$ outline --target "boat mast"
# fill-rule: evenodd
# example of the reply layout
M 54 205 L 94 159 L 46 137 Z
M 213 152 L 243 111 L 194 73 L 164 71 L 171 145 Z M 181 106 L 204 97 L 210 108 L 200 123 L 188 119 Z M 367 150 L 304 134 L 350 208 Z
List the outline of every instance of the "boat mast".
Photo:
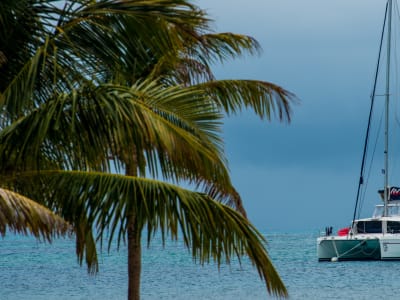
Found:
M 389 129 L 389 106 L 390 74 L 390 70 L 391 48 L 391 40 L 392 6 L 392 0 L 388 0 L 388 21 L 387 44 L 387 58 L 386 75 L 385 108 L 385 139 L 384 162 L 384 216 L 388 216 L 388 207 L 389 189 L 388 168 L 388 159 L 389 137 L 388 133 Z
M 372 118 L 374 107 L 378 77 L 379 74 L 384 40 L 388 14 L 388 2 L 386 2 L 384 18 L 380 40 L 378 56 L 374 79 L 373 89 L 371 95 L 371 100 L 367 127 L 364 144 L 362 160 L 359 180 L 354 211 L 352 225 L 355 221 L 360 208 L 359 205 L 362 192 L 361 193 L 362 186 L 364 183 L 364 176 L 366 164 L 367 152 L 369 141 L 371 126 Z

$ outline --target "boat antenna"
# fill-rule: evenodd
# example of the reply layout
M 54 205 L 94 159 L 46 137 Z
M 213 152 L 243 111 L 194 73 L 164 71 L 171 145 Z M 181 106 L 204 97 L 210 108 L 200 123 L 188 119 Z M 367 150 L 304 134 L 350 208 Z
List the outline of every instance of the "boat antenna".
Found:
M 366 159 L 366 155 L 368 147 L 370 131 L 372 119 L 373 109 L 375 101 L 375 97 L 377 84 L 378 75 L 380 67 L 381 56 L 385 31 L 387 15 L 388 15 L 388 1 L 386 4 L 384 20 L 381 34 L 379 50 L 378 57 L 375 74 L 373 88 L 371 96 L 371 101 L 368 122 L 367 129 L 365 139 L 362 159 L 360 175 L 358 187 L 357 192 L 355 208 L 354 207 L 353 224 L 356 218 L 357 209 L 360 201 L 361 192 L 361 188 L 364 182 L 365 165 Z

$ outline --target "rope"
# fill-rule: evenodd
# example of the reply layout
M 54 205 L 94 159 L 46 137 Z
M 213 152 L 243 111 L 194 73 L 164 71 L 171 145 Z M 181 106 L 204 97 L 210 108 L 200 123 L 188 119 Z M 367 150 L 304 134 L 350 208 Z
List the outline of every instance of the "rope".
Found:
M 357 244 L 353 247 L 340 255 L 338 255 L 338 253 L 336 245 L 334 240 L 332 240 L 333 242 L 334 248 L 337 255 L 338 260 L 339 258 L 344 256 L 355 249 L 365 244 L 366 242 L 366 240 L 362 240 L 361 242 Z M 362 250 L 360 251 L 364 254 L 368 256 L 369 255 L 373 254 L 378 248 L 377 246 L 376 248 L 371 251 L 373 252 L 368 253 Z M 378 245 L 379 247 L 379 242 Z
M 375 75 L 374 80 L 373 88 L 371 98 L 370 110 L 369 114 L 368 123 L 365 140 L 361 167 L 359 183 L 357 192 L 356 201 L 353 217 L 353 225 L 356 218 L 357 209 L 359 202 L 361 187 L 363 185 L 364 177 L 364 173 L 366 157 L 368 146 L 369 137 L 372 117 L 373 108 L 375 100 L 375 96 L 377 81 L 380 65 L 380 61 L 383 44 L 386 22 L 388 11 L 388 1 L 386 4 L 385 14 L 382 31 L 381 36 L 378 58 Z
M 382 126 L 383 120 L 383 109 L 380 115 L 379 124 L 376 131 L 376 136 L 374 145 L 372 153 L 370 162 L 369 163 L 369 168 L 367 173 L 366 180 L 364 180 L 365 185 L 366 187 L 371 176 L 374 159 L 378 144 L 380 134 Z M 361 201 L 358 206 L 358 211 L 357 218 L 360 218 L 360 214 L 364 201 L 366 193 L 366 189 L 363 190 L 361 196 L 360 194 Z

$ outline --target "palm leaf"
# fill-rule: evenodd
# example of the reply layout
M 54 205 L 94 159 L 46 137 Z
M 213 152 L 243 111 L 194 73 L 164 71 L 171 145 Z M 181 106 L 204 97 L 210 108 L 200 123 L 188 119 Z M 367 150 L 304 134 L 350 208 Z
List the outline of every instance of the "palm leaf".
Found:
M 290 121 L 291 110 L 290 105 L 297 100 L 292 93 L 272 83 L 255 80 L 220 80 L 216 81 L 212 81 L 200 84 L 202 88 L 206 89 L 210 96 L 220 108 L 224 110 L 228 115 L 232 114 L 236 114 L 244 109 L 251 108 L 260 118 L 270 120 L 274 114 L 279 120 Z
M 132 149 L 133 144 L 139 153 L 144 152 L 146 156 L 144 161 L 137 161 L 139 166 L 145 166 L 156 177 L 160 168 L 162 176 L 175 181 L 186 180 L 202 188 L 214 198 L 218 198 L 236 207 L 245 214 L 240 198 L 231 185 L 223 153 L 222 141 L 220 137 L 220 115 L 212 101 L 202 98 L 205 91 L 192 88 L 171 87 L 167 88 L 161 87 L 155 82 L 144 82 L 130 88 L 113 85 L 104 85 L 96 88 L 92 91 L 84 88 L 73 93 L 60 95 L 3 130 L 0 135 L 0 156 L 7 157 L 8 165 L 13 164 L 17 170 L 27 164 L 31 168 L 48 160 L 64 161 L 59 168 L 76 169 L 97 168 L 98 164 L 106 166 L 111 152 L 116 160 L 121 154 L 120 149 Z M 47 152 L 51 157 L 44 158 Z
M 31 234 L 38 238 L 42 238 L 45 240 L 50 241 L 57 236 L 64 236 L 69 233 L 71 233 L 71 228 L 68 223 L 45 207 L 21 195 L 6 189 L 0 188 L 0 232 L 3 236 L 7 233 L 7 228 L 13 232 L 25 234 Z
M 183 49 L 183 53 L 206 65 L 218 62 L 223 62 L 230 58 L 237 58 L 245 54 L 249 54 L 252 55 L 261 53 L 261 47 L 257 40 L 249 36 L 227 32 L 225 33 L 207 33 L 199 35 L 197 39 L 193 41 L 193 44 L 185 44 L 185 48 Z
M 111 237 L 116 236 L 119 244 L 126 239 L 128 221 L 132 213 L 136 216 L 139 229 L 147 228 L 147 239 L 149 244 L 157 231 L 160 231 L 164 243 L 167 235 L 176 240 L 181 235 L 186 247 L 191 250 L 192 256 L 202 264 L 214 261 L 219 265 L 223 263 L 230 263 L 233 257 L 241 258 L 245 254 L 255 266 L 260 276 L 265 282 L 268 291 L 278 296 L 286 296 L 287 292 L 271 262 L 265 247 L 265 239 L 249 221 L 233 209 L 214 200 L 205 194 L 193 192 L 176 186 L 158 181 L 141 178 L 93 172 L 79 172 L 43 171 L 39 173 L 23 173 L 18 177 L 18 181 L 26 183 L 25 188 L 35 181 L 35 186 L 45 186 L 45 200 L 49 207 L 54 207 L 65 218 L 69 220 L 75 216 L 77 211 L 85 211 L 88 222 L 96 225 L 100 241 L 108 231 Z M 113 240 L 110 238 L 109 248 Z
M 152 64 L 154 55 L 171 48 L 180 47 L 184 36 L 191 35 L 189 28 L 203 24 L 206 20 L 202 11 L 197 9 L 186 1 L 119 1 L 113 0 L 91 1 L 64 1 L 64 6 L 60 8 L 59 1 L 46 0 L 48 1 L 19 1 L 18 5 L 11 1 L 2 2 L 0 20 L 6 30 L 0 30 L 0 93 L 0 105 L 5 105 L 12 115 L 20 115 L 26 108 L 28 100 L 43 102 L 55 91 L 61 92 L 69 90 L 82 80 L 90 79 L 96 82 L 103 82 L 123 74 L 125 79 L 129 78 L 130 85 Z M 19 30 L 23 32 L 18 36 L 10 34 Z M 33 87 L 36 92 L 32 100 Z M 8 28 L 18 28 L 14 32 Z M 15 49 L 24 49 L 24 51 L 15 51 Z

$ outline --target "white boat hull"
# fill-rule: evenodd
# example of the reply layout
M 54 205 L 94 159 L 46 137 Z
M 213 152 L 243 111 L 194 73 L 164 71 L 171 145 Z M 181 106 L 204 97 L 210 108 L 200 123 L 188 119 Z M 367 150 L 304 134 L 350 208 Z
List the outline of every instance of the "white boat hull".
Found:
M 400 237 L 396 237 L 389 235 L 388 236 L 384 236 L 380 238 L 380 245 L 381 259 L 384 260 L 400 260 Z

